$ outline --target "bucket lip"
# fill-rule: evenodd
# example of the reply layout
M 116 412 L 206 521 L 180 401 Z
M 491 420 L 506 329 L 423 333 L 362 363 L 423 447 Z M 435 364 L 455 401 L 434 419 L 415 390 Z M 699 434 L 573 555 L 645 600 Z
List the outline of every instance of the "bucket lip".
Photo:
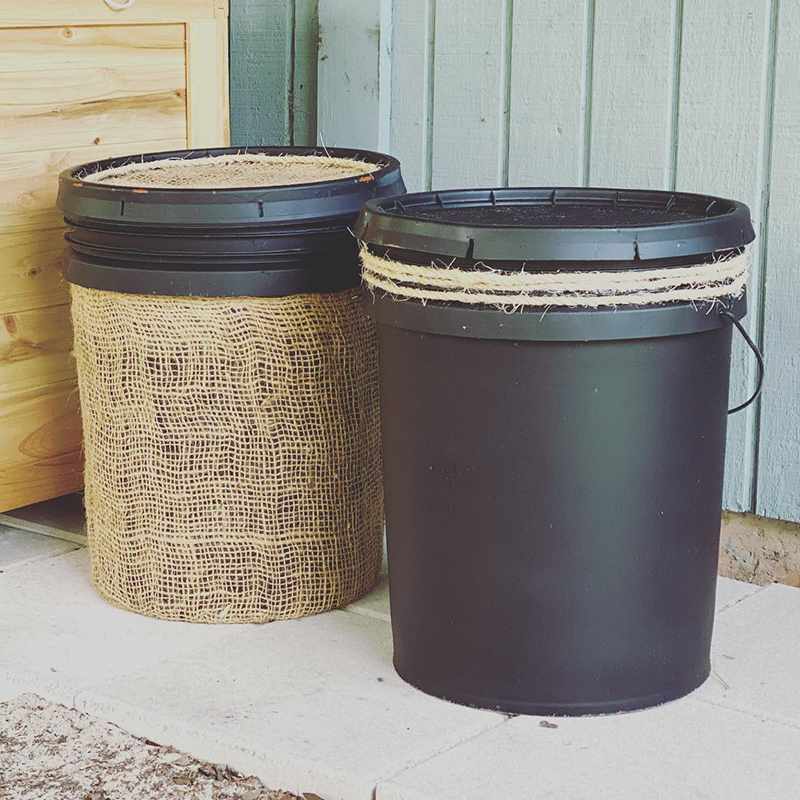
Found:
M 643 262 L 691 256 L 704 256 L 745 246 L 755 239 L 749 209 L 744 203 L 710 195 L 651 190 L 569 187 L 525 187 L 421 192 L 369 200 L 363 208 L 354 231 L 357 237 L 371 247 L 399 249 L 429 258 L 460 258 L 474 261 L 613 262 L 612 269 L 629 269 L 643 266 Z M 540 217 L 548 224 L 535 224 L 515 217 L 514 210 L 524 207 L 541 209 Z M 608 219 L 593 225 L 590 218 L 593 211 L 598 218 L 601 210 Z M 624 225 L 624 212 L 635 219 L 638 214 L 643 221 Z M 560 225 L 557 216 L 566 216 L 568 221 Z M 623 219 L 615 221 L 613 211 Z M 587 219 L 577 224 L 583 214 Z
M 404 189 L 400 175 L 400 162 L 392 156 L 374 151 L 343 148 L 280 146 L 256 146 L 201 149 L 137 154 L 89 162 L 66 169 L 60 173 L 57 205 L 71 225 L 90 226 L 95 222 L 126 226 L 151 225 L 158 228 L 181 228 L 255 226 L 354 217 L 365 201 Z M 170 159 L 190 159 L 216 156 L 249 154 L 300 156 L 326 156 L 364 161 L 382 165 L 374 172 L 326 181 L 270 186 L 203 188 L 168 187 L 154 188 L 91 182 L 91 174 L 110 168 L 136 163 Z
M 365 305 L 368 315 L 378 324 L 420 333 L 475 339 L 554 342 L 584 342 L 654 338 L 697 333 L 729 326 L 731 320 L 718 312 L 725 309 L 741 320 L 747 313 L 746 295 L 699 303 L 675 303 L 647 306 L 604 307 L 600 308 L 579 307 L 544 310 L 537 308 L 509 312 L 494 308 L 480 308 L 403 299 L 399 301 L 385 294 L 366 292 Z

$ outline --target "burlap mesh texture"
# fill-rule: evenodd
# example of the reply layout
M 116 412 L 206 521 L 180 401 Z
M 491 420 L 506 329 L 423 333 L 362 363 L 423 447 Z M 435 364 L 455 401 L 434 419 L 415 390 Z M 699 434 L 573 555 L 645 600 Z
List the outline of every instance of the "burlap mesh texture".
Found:
M 213 189 L 277 186 L 337 180 L 368 174 L 380 168 L 380 165 L 356 160 L 321 156 L 273 155 L 254 153 L 234 154 L 186 159 L 175 158 L 133 163 L 85 175 L 85 179 L 91 182 L 133 187 L 156 188 Z
M 297 617 L 330 609 L 357 599 L 373 586 L 381 566 L 383 514 L 376 351 L 372 324 L 364 314 L 360 290 L 269 298 L 191 298 L 129 295 L 72 286 L 72 308 L 84 430 L 88 530 L 94 584 L 107 599 L 127 609 L 167 619 L 209 622 L 246 622 Z

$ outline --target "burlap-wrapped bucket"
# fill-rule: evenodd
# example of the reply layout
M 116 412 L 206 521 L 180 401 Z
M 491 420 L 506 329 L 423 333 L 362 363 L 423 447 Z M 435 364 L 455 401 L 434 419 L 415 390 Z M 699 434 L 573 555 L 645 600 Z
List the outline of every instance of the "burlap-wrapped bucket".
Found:
M 366 196 L 396 191 L 400 178 L 396 162 L 378 154 L 262 152 L 214 154 L 92 164 L 62 176 L 61 206 L 72 226 L 64 273 L 72 285 L 72 311 L 84 430 L 86 505 L 94 584 L 104 597 L 121 607 L 160 618 L 209 622 L 251 622 L 303 616 L 350 603 L 372 588 L 381 565 L 383 511 L 376 355 L 373 325 L 364 312 L 354 240 L 346 230 Z M 109 217 L 122 204 L 122 222 Z

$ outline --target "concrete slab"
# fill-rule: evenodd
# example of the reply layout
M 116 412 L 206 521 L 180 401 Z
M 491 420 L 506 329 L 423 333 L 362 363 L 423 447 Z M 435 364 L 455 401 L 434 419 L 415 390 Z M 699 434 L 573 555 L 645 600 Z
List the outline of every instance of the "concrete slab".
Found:
M 776 584 L 758 592 L 729 608 L 717 617 L 712 651 L 715 675 L 693 694 L 695 698 L 784 722 L 800 727 L 800 603 L 800 589 Z
M 800 731 L 734 711 L 684 699 L 654 710 L 600 718 L 552 718 L 547 722 L 558 727 L 541 727 L 542 719 L 519 717 L 378 785 L 376 800 L 545 800 L 707 800 L 746 798 L 753 800 L 797 797 Z
M 4 571 L 10 568 L 26 563 L 59 555 L 77 549 L 79 545 L 40 534 L 18 529 L 0 524 L 0 570 Z
M 750 583 L 723 577 L 718 577 L 717 581 L 716 600 L 716 613 L 719 613 L 731 607 L 740 601 L 760 591 L 762 587 Z
M 389 592 L 388 577 L 386 573 L 383 573 L 380 577 L 376 586 L 367 596 L 356 602 L 347 606 L 344 610 L 389 622 L 390 618 Z
M 185 750 L 202 759 L 225 762 L 240 770 L 255 774 L 273 786 L 299 793 L 311 791 L 328 800 L 372 800 L 375 786 L 386 777 L 505 721 L 503 715 L 460 707 L 427 696 L 401 681 L 391 666 L 391 627 L 384 621 L 353 613 L 337 611 L 305 619 L 273 623 L 96 688 L 77 696 L 78 707 L 112 721 L 131 732 Z
M 19 688 L 19 693 L 30 691 L 55 701 L 69 703 L 78 691 L 147 666 L 152 666 L 189 650 L 220 641 L 236 632 L 230 627 L 195 625 L 154 620 L 115 608 L 101 598 L 90 584 L 88 550 L 80 549 L 68 554 L 19 566 L 0 574 L 0 675 Z

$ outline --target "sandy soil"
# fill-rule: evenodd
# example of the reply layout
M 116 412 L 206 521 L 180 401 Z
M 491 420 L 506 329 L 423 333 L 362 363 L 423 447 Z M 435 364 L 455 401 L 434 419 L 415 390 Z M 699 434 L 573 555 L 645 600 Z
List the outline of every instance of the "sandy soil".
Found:
M 204 763 L 168 747 L 134 737 L 114 725 L 73 709 L 47 702 L 34 695 L 28 694 L 0 704 L 0 799 L 5 800 L 302 800 L 287 792 L 267 790 L 258 778 L 244 776 L 225 766 Z

